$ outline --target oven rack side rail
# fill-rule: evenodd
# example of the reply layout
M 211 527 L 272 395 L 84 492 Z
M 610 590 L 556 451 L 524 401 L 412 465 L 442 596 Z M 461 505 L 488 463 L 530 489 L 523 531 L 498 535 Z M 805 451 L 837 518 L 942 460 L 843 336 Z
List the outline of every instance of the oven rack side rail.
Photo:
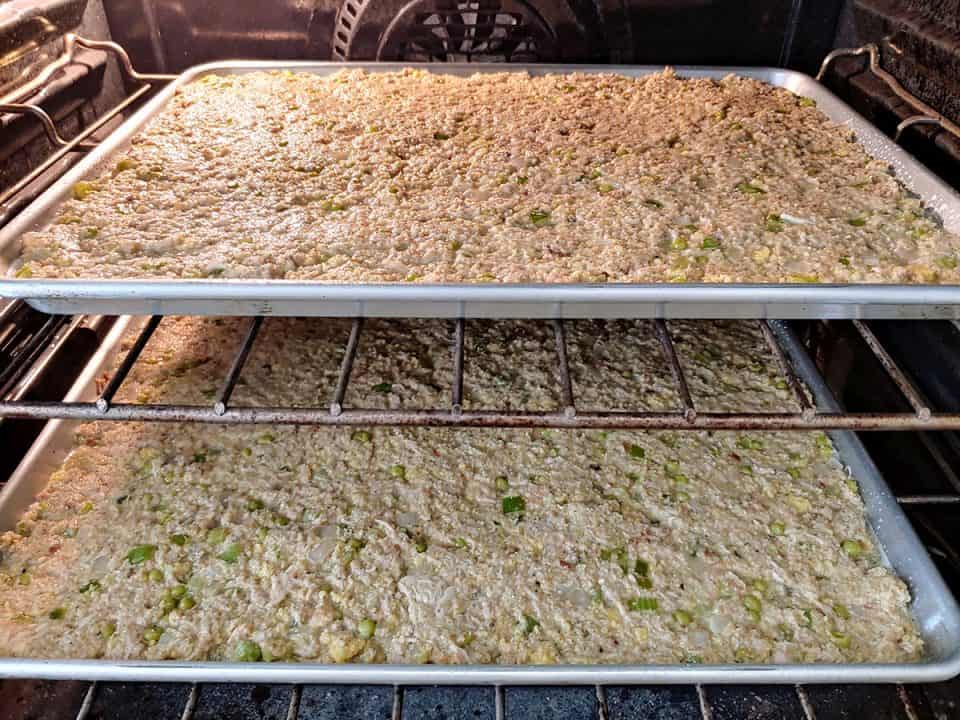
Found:
M 795 342 L 789 342 L 790 330 L 780 321 L 757 321 L 797 409 L 772 412 L 704 412 L 697 409 L 666 320 L 650 321 L 678 400 L 675 410 L 579 410 L 570 371 L 564 320 L 551 320 L 552 329 L 560 407 L 551 411 L 510 410 L 494 408 L 466 409 L 463 402 L 465 341 L 468 325 L 464 319 L 452 321 L 451 344 L 452 366 L 447 407 L 397 408 L 348 407 L 345 402 L 364 327 L 363 318 L 354 319 L 345 345 L 337 382 L 328 406 L 234 405 L 230 400 L 265 319 L 261 315 L 247 319 L 228 368 L 210 405 L 114 402 L 117 394 L 164 317 L 156 315 L 148 319 L 94 401 L 32 401 L 0 398 L 0 417 L 48 420 L 193 422 L 215 424 L 288 424 L 322 426 L 411 426 L 661 430 L 798 430 L 917 430 L 924 431 L 960 429 L 960 413 L 936 412 L 918 387 L 897 364 L 864 321 L 852 321 L 857 332 L 901 394 L 909 409 L 875 413 L 844 412 L 840 407 L 816 408 L 796 368 L 797 353 L 806 352 Z
M 97 132 L 160 86 L 175 79 L 178 75 L 137 72 L 125 48 L 111 41 L 93 40 L 68 32 L 64 37 L 64 51 L 54 60 L 42 68 L 34 78 L 0 97 L 0 113 L 32 116 L 37 119 L 46 136 L 55 150 L 34 168 L 0 193 L 0 226 L 4 226 L 25 204 L 18 201 L 18 196 L 56 166 L 59 162 L 73 153 L 84 153 L 96 148 L 100 141 L 94 136 Z M 77 54 L 80 49 L 102 51 L 116 58 L 125 82 L 138 87 L 121 101 L 106 111 L 69 140 L 61 137 L 54 120 L 40 104 L 44 99 L 47 83 L 61 71 L 78 61 Z M 47 186 L 56 178 L 50 178 Z
M 893 93 L 913 108 L 917 113 L 902 120 L 895 129 L 893 141 L 899 143 L 904 132 L 909 128 L 916 125 L 934 125 L 960 139 L 960 126 L 917 97 L 909 91 L 890 73 L 882 67 L 881 49 L 877 43 L 868 43 L 862 46 L 854 48 L 838 48 L 827 54 L 822 62 L 815 79 L 822 83 L 829 68 L 836 59 L 843 57 L 858 57 L 864 55 L 868 57 L 867 68 L 887 85 Z M 885 37 L 886 45 L 895 52 L 902 52 Z

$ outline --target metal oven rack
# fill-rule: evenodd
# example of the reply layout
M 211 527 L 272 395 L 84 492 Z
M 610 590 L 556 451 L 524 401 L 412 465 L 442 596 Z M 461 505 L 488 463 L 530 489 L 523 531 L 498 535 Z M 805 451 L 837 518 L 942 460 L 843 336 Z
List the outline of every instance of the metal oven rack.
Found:
M 951 716 L 954 699 L 960 696 L 960 680 L 931 686 L 690 686 L 515 688 L 444 688 L 368 686 L 248 686 L 65 682 L 0 680 L 0 707 L 17 718 L 29 716 L 91 718 L 143 716 L 194 720 L 208 717 L 345 718 L 376 717 L 405 718 L 436 717 L 616 719 L 648 716 L 713 720 L 744 717 L 820 719 L 845 716 L 852 711 L 866 716 L 913 719 Z M 303 423 L 329 425 L 407 425 L 522 426 L 714 429 L 773 429 L 932 430 L 960 429 L 960 413 L 936 413 L 906 373 L 898 366 L 868 325 L 854 320 L 854 328 L 909 405 L 910 412 L 817 413 L 776 339 L 775 327 L 762 323 L 763 332 L 782 368 L 801 412 L 774 414 L 697 412 L 666 326 L 661 320 L 654 326 L 681 402 L 675 413 L 578 412 L 568 367 L 563 323 L 553 325 L 563 409 L 551 414 L 462 409 L 464 321 L 455 322 L 451 339 L 454 364 L 449 407 L 407 411 L 349 408 L 342 406 L 362 334 L 362 320 L 355 321 L 345 351 L 339 379 L 329 408 L 251 408 L 230 406 L 230 398 L 263 319 L 251 320 L 212 406 L 186 406 L 117 404 L 112 401 L 162 317 L 152 317 L 95 403 L 23 401 L 7 392 L 28 375 L 35 360 L 84 319 L 50 316 L 7 357 L 0 390 L 0 418 L 189 421 L 224 423 Z M 15 96 L 1 99 L 0 111 L 26 112 L 38 117 L 58 150 L 39 167 L 0 196 L 0 226 L 22 208 L 43 176 L 68 154 L 86 151 L 97 130 L 173 76 L 137 74 L 123 49 L 113 43 L 88 41 L 71 35 L 66 37 L 66 54 Z M 70 60 L 75 46 L 116 52 L 129 80 L 142 86 L 70 141 L 60 138 L 51 120 L 38 107 L 21 103 Z M 947 494 L 899 495 L 901 505 L 960 504 L 960 486 Z M 13 313 L 29 310 L 14 302 L 0 313 L 0 333 Z M 915 103 L 924 116 L 908 123 L 942 122 L 940 115 Z
M 154 685 L 21 681 L 20 691 L 59 708 L 56 717 L 86 720 L 105 718 L 142 717 L 175 720 L 205 720 L 209 718 L 267 718 L 279 720 L 365 720 L 372 718 L 415 720 L 422 718 L 478 718 L 482 720 L 542 720 L 557 718 L 568 720 L 622 720 L 659 717 L 680 720 L 732 720 L 742 718 L 780 720 L 824 720 L 846 716 L 853 706 L 863 717 L 914 720 L 954 717 L 947 702 L 926 691 L 926 686 L 683 686 L 512 688 L 499 687 L 284 686 L 197 684 Z M 16 689 L 0 687 L 0 695 L 14 708 Z M 955 682 L 935 687 L 948 697 L 959 689 Z M 29 717 L 25 712 L 10 717 Z
M 191 422 L 229 424 L 274 424 L 372 426 L 548 427 L 572 429 L 801 430 L 960 430 L 960 413 L 933 412 L 924 396 L 894 361 L 864 322 L 855 320 L 854 327 L 911 406 L 912 412 L 854 413 L 817 411 L 776 335 L 783 330 L 779 322 L 760 321 L 760 327 L 801 410 L 797 412 L 701 412 L 697 411 L 665 320 L 656 320 L 652 323 L 681 404 L 672 413 L 637 410 L 578 412 L 568 364 L 564 321 L 552 321 L 562 405 L 556 412 L 489 409 L 465 410 L 463 406 L 465 320 L 453 321 L 450 402 L 447 408 L 404 409 L 348 408 L 343 404 L 361 339 L 364 319 L 354 319 L 344 352 L 337 385 L 328 407 L 258 406 L 231 406 L 230 399 L 263 322 L 263 317 L 251 317 L 211 406 L 112 402 L 164 317 L 152 316 L 146 323 L 95 402 L 0 400 L 0 417 L 46 419 Z

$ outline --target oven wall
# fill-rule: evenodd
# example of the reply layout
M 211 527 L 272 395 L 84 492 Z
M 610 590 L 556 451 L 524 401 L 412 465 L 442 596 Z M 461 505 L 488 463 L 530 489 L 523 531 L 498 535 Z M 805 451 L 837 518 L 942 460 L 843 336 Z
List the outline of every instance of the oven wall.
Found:
M 445 54 L 447 59 L 537 60 L 541 61 L 788 65 L 810 70 L 832 46 L 842 0 L 468 0 L 279 0 L 268 2 L 209 0 L 105 0 L 113 38 L 132 51 L 138 64 L 155 71 L 176 72 L 199 62 L 236 57 L 291 59 L 412 60 Z
M 105 11 L 101 0 L 10 0 L 5 4 L 0 1 L 0 95 L 13 90 L 34 77 L 39 70 L 63 53 L 63 35 L 70 31 L 92 38 L 108 38 L 109 30 Z M 53 117 L 62 136 L 69 138 L 121 100 L 126 93 L 120 71 L 114 59 L 97 52 L 81 50 L 77 56 L 78 62 L 47 84 L 41 104 Z M 54 147 L 43 134 L 34 117 L 0 113 L 0 191 L 22 177 L 53 152 Z

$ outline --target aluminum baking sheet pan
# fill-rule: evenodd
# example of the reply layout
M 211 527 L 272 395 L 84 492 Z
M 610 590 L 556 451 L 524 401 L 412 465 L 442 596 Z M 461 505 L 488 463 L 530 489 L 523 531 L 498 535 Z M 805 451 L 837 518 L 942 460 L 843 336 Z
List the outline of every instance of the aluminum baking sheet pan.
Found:
M 896 664 L 692 665 L 566 665 L 539 666 L 455 665 L 339 665 L 271 663 L 227 663 L 160 661 L 56 660 L 0 657 L 0 677 L 141 681 L 317 683 L 361 683 L 434 685 L 501 684 L 505 685 L 687 683 L 772 683 L 931 682 L 960 674 L 960 609 L 900 507 L 854 433 L 844 431 L 830 432 L 835 447 L 862 491 L 868 522 L 881 550 L 882 559 L 908 583 L 913 598 L 911 608 L 925 644 L 926 656 L 921 662 Z M 71 449 L 76 421 L 51 420 L 0 495 L 0 530 L 12 528 Z M 822 411 L 835 411 L 838 406 L 796 337 L 782 325 L 775 331 Z M 88 399 L 94 395 L 94 382 L 118 344 L 129 320 L 121 319 L 71 391 L 70 399 Z
M 800 318 L 960 318 L 960 286 L 900 285 L 670 284 L 336 284 L 282 280 L 57 280 L 5 278 L 6 270 L 20 252 L 20 235 L 45 223 L 72 186 L 127 145 L 131 137 L 162 110 L 178 88 L 208 74 L 233 74 L 267 69 L 329 74 L 346 67 L 364 68 L 372 72 L 395 70 L 411 64 L 234 61 L 199 66 L 184 72 L 0 232 L 0 297 L 24 298 L 40 310 L 58 313 L 375 316 L 577 318 L 581 317 Z M 815 100 L 828 117 L 851 128 L 869 153 L 890 163 L 901 181 L 942 218 L 947 229 L 960 233 L 960 196 L 814 79 L 801 73 L 772 68 L 677 67 L 681 76 L 719 78 L 731 73 L 755 78 Z M 567 72 L 606 73 L 640 76 L 663 70 L 660 66 L 444 64 L 422 66 L 431 72 L 459 75 L 487 72 L 521 71 L 536 75 Z

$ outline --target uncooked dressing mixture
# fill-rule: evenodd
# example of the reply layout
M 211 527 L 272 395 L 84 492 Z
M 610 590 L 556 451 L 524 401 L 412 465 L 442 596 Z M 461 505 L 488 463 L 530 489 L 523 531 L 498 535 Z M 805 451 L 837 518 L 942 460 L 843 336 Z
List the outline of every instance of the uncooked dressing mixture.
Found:
M 908 613 L 909 593 L 903 582 L 881 565 L 856 487 L 821 433 L 554 431 L 88 423 L 76 430 L 74 450 L 14 530 L 0 536 L 0 656 L 418 663 L 588 663 L 843 662 L 916 660 L 923 644 Z M 449 398 L 449 323 L 437 321 L 369 321 L 365 331 L 346 404 L 379 407 L 444 407 Z M 567 325 L 572 372 L 580 408 L 676 408 L 678 403 L 649 324 L 576 322 Z M 792 407 L 791 397 L 756 328 L 742 323 L 676 323 L 673 334 L 699 408 L 757 410 Z M 325 405 L 334 386 L 348 322 L 267 319 L 234 398 L 237 404 Z M 557 408 L 555 361 L 548 323 L 467 323 L 466 407 Z M 239 321 L 167 318 L 121 391 L 123 401 L 210 403 L 243 327 Z
M 18 277 L 89 278 L 279 278 L 333 282 L 614 282 L 957 283 L 960 240 L 893 177 L 887 164 L 868 155 L 847 129 L 828 120 L 809 100 L 753 79 L 730 76 L 722 80 L 681 79 L 669 71 L 641 78 L 576 73 L 531 77 L 523 73 L 478 74 L 465 78 L 405 69 L 389 73 L 341 72 L 329 77 L 289 71 L 207 76 L 182 88 L 164 111 L 99 176 L 77 183 L 48 228 L 24 234 Z

